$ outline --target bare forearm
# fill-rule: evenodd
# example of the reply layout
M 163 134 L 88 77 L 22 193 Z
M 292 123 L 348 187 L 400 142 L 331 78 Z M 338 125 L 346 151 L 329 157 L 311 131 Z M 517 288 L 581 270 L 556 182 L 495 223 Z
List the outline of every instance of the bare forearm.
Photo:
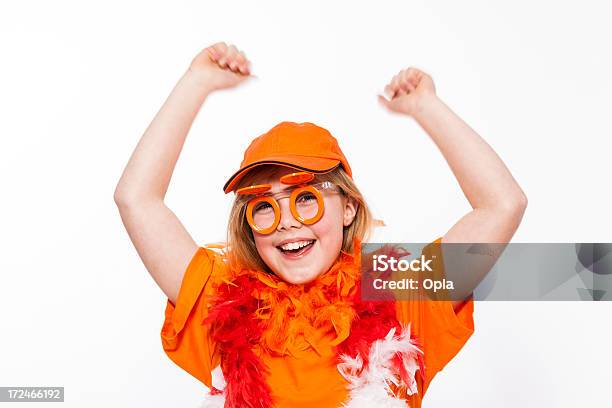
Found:
M 244 81 L 250 75 L 249 62 L 235 46 L 219 42 L 203 49 L 194 57 L 186 73 L 182 76 L 138 143 L 115 190 L 115 200 L 123 223 L 134 246 L 150 274 L 171 302 L 175 304 L 185 272 L 199 245 L 174 212 L 169 209 L 163 201 L 175 166 L 190 128 L 205 99 L 211 92 L 231 88 Z
M 425 100 L 414 117 L 423 129 L 427 132 L 444 156 L 468 200 L 473 208 L 506 208 L 519 205 L 526 205 L 526 199 L 522 190 L 498 155 L 486 142 L 445 104 L 437 96 L 433 95 Z
M 164 200 L 172 174 L 190 128 L 199 110 L 210 91 L 206 83 L 194 75 L 188 70 L 180 79 L 157 114 L 148 127 L 138 143 L 127 164 L 115 190 L 115 201 L 139 200 L 141 199 Z

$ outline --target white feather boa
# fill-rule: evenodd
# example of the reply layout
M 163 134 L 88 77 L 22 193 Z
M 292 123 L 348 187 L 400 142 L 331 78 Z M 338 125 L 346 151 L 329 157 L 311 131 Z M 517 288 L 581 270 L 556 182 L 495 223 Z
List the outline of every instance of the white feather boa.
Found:
M 410 338 L 410 325 L 404 327 L 399 335 L 395 336 L 395 328 L 391 329 L 385 338 L 373 342 L 369 351 L 369 363 L 367 368 L 363 371 L 363 359 L 359 354 L 355 358 L 345 355 L 340 356 L 342 362 L 337 365 L 338 369 L 342 376 L 349 382 L 350 400 L 342 406 L 348 408 L 405 408 L 409 406 L 405 400 L 394 395 L 390 387 L 391 384 L 405 388 L 408 395 L 412 395 L 418 392 L 415 377 L 416 372 L 419 368 L 418 361 L 418 355 L 422 352 Z M 403 366 L 408 374 L 408 378 L 401 378 L 400 374 L 394 370 L 392 360 L 396 355 L 400 355 Z
M 337 366 L 340 373 L 349 383 L 347 387 L 350 391 L 349 400 L 341 406 L 348 408 L 408 408 L 406 400 L 393 395 L 390 385 L 405 387 L 408 395 L 412 395 L 418 392 L 415 378 L 416 372 L 419 368 L 418 355 L 423 353 L 410 338 L 410 325 L 404 327 L 399 335 L 395 336 L 395 328 L 391 329 L 385 337 L 372 343 L 369 352 L 369 366 L 363 371 L 363 359 L 359 354 L 355 358 L 345 355 L 340 356 L 341 362 Z M 208 394 L 199 408 L 223 408 L 225 401 L 224 394 L 214 395 Z M 398 353 L 409 377 L 404 379 L 394 369 L 392 360 Z M 225 384 L 220 368 L 219 366 L 213 372 L 213 385 L 219 389 L 223 389 Z
M 223 394 L 212 395 L 208 393 L 199 408 L 224 408 L 225 400 L 225 395 Z M 220 365 L 219 365 L 211 372 L 212 380 L 212 386 L 220 390 L 224 389 L 226 384 Z

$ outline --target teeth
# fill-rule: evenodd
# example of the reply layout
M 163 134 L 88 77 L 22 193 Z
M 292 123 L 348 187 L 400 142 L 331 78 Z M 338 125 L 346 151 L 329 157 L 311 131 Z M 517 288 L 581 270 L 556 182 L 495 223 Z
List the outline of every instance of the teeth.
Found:
M 294 242 L 283 245 L 280 247 L 284 250 L 293 250 L 301 248 L 314 241 L 300 241 L 298 242 Z

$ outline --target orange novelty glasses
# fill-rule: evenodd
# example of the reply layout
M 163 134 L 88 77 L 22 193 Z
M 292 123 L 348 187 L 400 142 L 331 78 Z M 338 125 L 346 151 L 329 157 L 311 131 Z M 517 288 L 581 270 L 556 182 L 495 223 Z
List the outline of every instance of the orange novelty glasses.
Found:
M 247 220 L 252 229 L 261 234 L 270 234 L 275 230 L 280 221 L 280 207 L 277 200 L 290 197 L 290 209 L 294 218 L 303 224 L 308 225 L 316 223 L 322 216 L 324 212 L 324 201 L 322 192 L 337 192 L 336 185 L 328 181 L 312 184 L 308 184 L 316 177 L 312 172 L 298 172 L 285 175 L 280 178 L 280 183 L 291 186 L 275 194 L 269 193 L 272 187 L 269 183 L 245 187 L 237 190 L 235 194 L 244 195 L 255 195 L 248 202 L 246 213 Z

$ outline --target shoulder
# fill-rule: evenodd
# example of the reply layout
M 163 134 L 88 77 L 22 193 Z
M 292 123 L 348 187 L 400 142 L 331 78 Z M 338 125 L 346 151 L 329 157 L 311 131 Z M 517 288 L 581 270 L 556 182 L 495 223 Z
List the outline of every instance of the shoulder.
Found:
M 201 257 L 206 257 L 207 260 L 210 278 L 206 286 L 213 286 L 231 277 L 231 269 L 229 266 L 229 246 L 224 242 L 215 242 L 201 245 L 196 253 L 195 257 L 197 257 L 199 252 Z
M 209 243 L 199 246 L 198 251 L 203 251 L 209 257 L 213 260 L 227 262 L 228 246 L 225 242 L 215 242 L 213 243 Z
M 182 278 L 181 285 L 177 299 L 177 306 L 183 306 L 189 311 L 204 294 L 208 295 L 212 295 L 218 282 L 228 278 L 229 270 L 227 259 L 227 246 L 223 243 L 217 242 L 215 243 L 210 243 L 199 246 L 189 262 L 185 270 Z

